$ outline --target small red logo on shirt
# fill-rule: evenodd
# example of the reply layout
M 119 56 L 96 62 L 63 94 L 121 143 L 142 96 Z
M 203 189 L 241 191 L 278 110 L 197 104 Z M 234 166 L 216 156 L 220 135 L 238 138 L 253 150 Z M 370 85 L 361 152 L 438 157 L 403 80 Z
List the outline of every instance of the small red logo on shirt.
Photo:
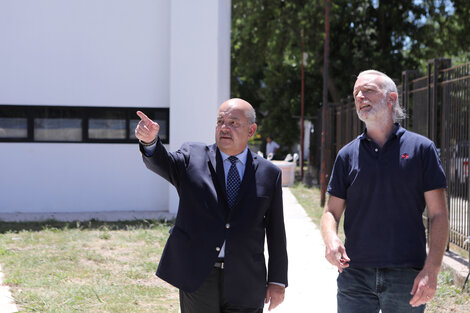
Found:
M 408 159 L 409 157 L 410 156 L 406 153 L 403 153 L 401 156 L 402 159 Z

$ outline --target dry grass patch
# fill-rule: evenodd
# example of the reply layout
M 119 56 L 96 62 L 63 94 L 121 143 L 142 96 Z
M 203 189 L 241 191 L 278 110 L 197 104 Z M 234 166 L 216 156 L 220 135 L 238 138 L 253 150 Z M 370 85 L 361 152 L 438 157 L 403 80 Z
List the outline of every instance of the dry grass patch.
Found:
M 171 224 L 152 220 L 126 223 L 106 223 L 72 224 L 53 222 L 46 223 L 10 224 L 2 224 L 0 228 L 0 260 L 6 276 L 5 281 L 12 289 L 13 295 L 22 312 L 149 312 L 178 313 L 178 294 L 176 289 L 154 276 Z

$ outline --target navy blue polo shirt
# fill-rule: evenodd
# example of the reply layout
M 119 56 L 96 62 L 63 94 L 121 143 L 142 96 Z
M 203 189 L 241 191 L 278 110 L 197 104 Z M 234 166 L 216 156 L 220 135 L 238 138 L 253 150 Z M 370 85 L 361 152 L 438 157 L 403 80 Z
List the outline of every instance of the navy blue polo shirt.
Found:
M 396 123 L 396 129 L 381 148 L 364 133 L 342 148 L 337 155 L 328 187 L 328 194 L 346 200 L 346 208 L 344 214 L 344 227 L 346 238 L 345 246 L 351 266 L 370 267 L 423 267 L 426 256 L 426 241 L 422 215 L 425 208 L 424 192 L 440 188 L 446 188 L 446 178 L 434 143 L 424 136 L 408 131 Z

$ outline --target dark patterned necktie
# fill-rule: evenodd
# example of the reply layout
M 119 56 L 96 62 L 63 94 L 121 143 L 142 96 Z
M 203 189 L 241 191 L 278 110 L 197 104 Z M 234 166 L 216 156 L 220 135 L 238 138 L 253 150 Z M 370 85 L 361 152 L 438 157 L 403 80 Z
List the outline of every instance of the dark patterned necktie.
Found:
M 226 185 L 229 207 L 231 208 L 233 207 L 237 198 L 238 193 L 240 185 L 240 178 L 239 173 L 236 166 L 236 162 L 238 161 L 238 157 L 231 156 L 228 158 L 231 163 L 231 164 L 227 177 L 227 187 Z

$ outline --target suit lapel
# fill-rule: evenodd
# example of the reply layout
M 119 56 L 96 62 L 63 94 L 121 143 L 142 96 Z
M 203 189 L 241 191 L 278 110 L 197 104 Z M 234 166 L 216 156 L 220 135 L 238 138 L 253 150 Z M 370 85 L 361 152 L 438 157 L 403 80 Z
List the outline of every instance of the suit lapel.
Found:
M 209 161 L 208 164 L 212 177 L 213 182 L 218 196 L 222 198 L 218 203 L 223 203 L 224 209 L 225 210 L 221 210 L 218 206 L 216 212 L 225 218 L 229 209 L 228 205 L 225 182 L 225 174 L 223 165 L 223 161 L 220 153 L 215 143 L 214 145 L 210 146 L 208 152 L 208 157 Z
M 208 154 L 209 163 L 208 163 L 210 171 L 213 176 L 214 184 L 219 186 L 220 187 L 224 190 L 225 190 L 225 177 L 223 165 L 223 161 L 220 153 L 217 148 L 215 144 L 213 146 L 209 147 Z

